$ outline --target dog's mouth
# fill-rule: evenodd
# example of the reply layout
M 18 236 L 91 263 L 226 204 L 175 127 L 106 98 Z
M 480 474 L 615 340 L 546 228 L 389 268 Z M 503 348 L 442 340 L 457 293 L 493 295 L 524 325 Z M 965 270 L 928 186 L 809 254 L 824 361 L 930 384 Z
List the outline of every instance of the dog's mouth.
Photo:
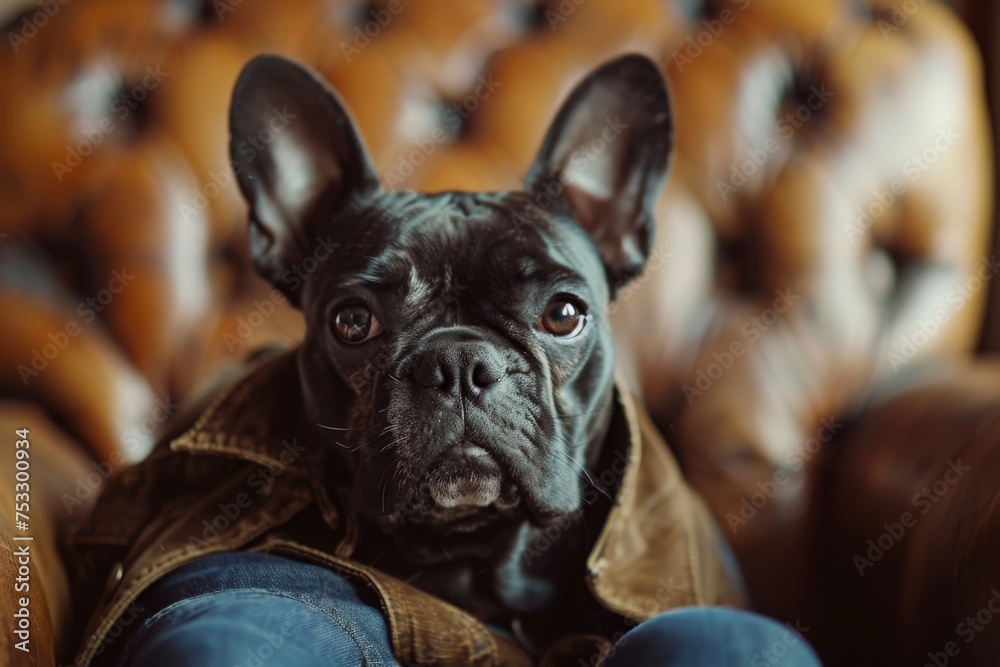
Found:
M 493 504 L 500 498 L 504 477 L 503 471 L 497 462 L 483 447 L 468 442 L 451 447 L 432 466 L 428 473 L 427 486 L 430 497 L 434 502 L 436 507 L 443 510 L 463 510 L 486 507 Z
M 483 447 L 466 441 L 451 447 L 429 466 L 417 497 L 410 507 L 410 512 L 391 512 L 384 517 L 391 526 L 410 523 L 445 529 L 449 532 L 471 532 L 515 511 L 521 502 L 518 486 L 492 455 Z

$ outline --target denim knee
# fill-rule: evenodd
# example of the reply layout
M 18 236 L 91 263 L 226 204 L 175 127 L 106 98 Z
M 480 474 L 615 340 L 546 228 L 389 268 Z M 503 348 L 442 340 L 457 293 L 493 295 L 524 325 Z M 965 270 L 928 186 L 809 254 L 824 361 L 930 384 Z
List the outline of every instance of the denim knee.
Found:
M 639 665 L 654 667 L 682 666 L 689 667 L 711 666 L 716 667 L 818 667 L 820 662 L 804 638 L 794 629 L 758 614 L 732 609 L 712 607 L 691 607 L 663 613 L 639 625 L 624 635 L 614 647 L 603 667 L 625 667 Z
M 261 554 L 233 553 L 207 557 L 166 576 L 139 599 L 142 613 L 129 636 L 124 638 L 116 659 L 104 662 L 122 667 L 172 665 L 245 667 L 327 665 L 398 665 L 392 655 L 387 625 L 380 611 L 349 580 L 325 568 L 280 557 Z
M 119 657 L 117 664 L 123 667 L 161 667 L 190 666 L 261 667 L 268 664 L 278 664 L 293 667 L 312 665 L 360 665 L 366 662 L 362 648 L 343 627 L 331 622 L 329 618 L 295 600 L 264 593 L 232 591 L 188 599 L 159 612 L 137 629 L 135 638 Z

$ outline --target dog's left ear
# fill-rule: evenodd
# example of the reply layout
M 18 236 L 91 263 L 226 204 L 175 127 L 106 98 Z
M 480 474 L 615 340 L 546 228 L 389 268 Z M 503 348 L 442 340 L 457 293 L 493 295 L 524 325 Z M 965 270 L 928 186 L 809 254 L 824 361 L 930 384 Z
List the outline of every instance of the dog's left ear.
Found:
M 601 66 L 575 88 L 558 113 L 526 178 L 526 189 L 535 195 L 536 203 L 554 195 L 557 206 L 570 215 L 591 235 L 599 250 L 613 291 L 640 272 L 652 248 L 654 221 L 652 209 L 663 183 L 672 146 L 672 122 L 668 95 L 663 77 L 655 64 L 644 55 L 625 55 Z

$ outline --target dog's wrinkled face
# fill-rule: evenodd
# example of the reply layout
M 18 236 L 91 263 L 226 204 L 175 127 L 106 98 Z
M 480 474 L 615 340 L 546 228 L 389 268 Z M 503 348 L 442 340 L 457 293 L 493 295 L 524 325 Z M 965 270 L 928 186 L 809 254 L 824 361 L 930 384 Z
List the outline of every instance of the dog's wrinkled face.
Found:
M 431 196 L 388 194 L 375 197 L 349 214 L 362 225 L 332 238 L 348 251 L 325 264 L 303 292 L 303 307 L 309 324 L 302 370 L 314 400 L 314 416 L 325 425 L 322 398 L 331 395 L 330 379 L 348 384 L 357 394 L 342 442 L 360 458 L 355 486 L 357 507 L 389 524 L 425 525 L 445 532 L 470 531 L 496 518 L 524 511 L 541 523 L 578 509 L 578 484 L 588 443 L 600 437 L 606 416 L 612 369 L 611 339 L 602 330 L 599 313 L 609 297 L 603 268 L 589 240 L 577 226 L 542 219 L 521 230 L 512 222 L 525 206 L 524 194 L 453 194 Z
M 640 271 L 652 244 L 651 206 L 661 187 L 670 147 L 670 115 L 664 82 L 653 63 L 639 56 L 625 56 L 598 69 L 576 88 L 554 121 L 522 192 L 426 194 L 383 192 L 348 115 L 329 89 L 301 67 L 278 57 L 262 56 L 248 64 L 237 83 L 231 114 L 231 151 L 242 190 L 249 204 L 252 254 L 258 270 L 303 310 L 308 326 L 299 361 L 308 415 L 353 469 L 355 508 L 390 531 L 469 536 L 499 521 L 529 521 L 540 526 L 579 510 L 588 462 L 602 441 L 611 407 L 613 360 L 612 341 L 601 316 L 615 289 Z

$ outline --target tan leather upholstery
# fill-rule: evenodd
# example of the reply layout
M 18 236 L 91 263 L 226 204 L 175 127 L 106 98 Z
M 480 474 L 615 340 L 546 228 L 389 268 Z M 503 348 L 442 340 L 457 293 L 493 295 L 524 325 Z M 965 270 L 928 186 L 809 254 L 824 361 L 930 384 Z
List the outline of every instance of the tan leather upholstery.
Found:
M 0 51 L 0 86 L 11 93 L 0 109 L 0 238 L 1 388 L 40 407 L 102 462 L 118 451 L 140 459 L 162 414 L 199 384 L 261 344 L 293 342 L 302 334 L 302 320 L 251 272 L 245 241 L 245 211 L 228 168 L 226 118 L 229 94 L 241 65 L 257 52 L 281 52 L 310 64 L 331 81 L 352 109 L 387 186 L 427 190 L 516 188 L 560 99 L 587 70 L 615 53 L 639 50 L 657 59 L 669 79 L 675 113 L 677 150 L 665 194 L 658 205 L 657 251 L 646 274 L 611 309 L 624 367 L 738 552 L 758 607 L 791 620 L 805 609 L 817 577 L 811 554 L 820 464 L 834 453 L 828 437 L 874 386 L 930 357 L 966 355 L 977 337 L 988 278 L 975 284 L 989 236 L 991 139 L 987 127 L 979 57 L 959 20 L 938 2 L 842 0 L 667 0 L 453 1 L 241 0 L 55 0 L 59 11 L 30 37 Z M 12 14 L 5 33 L 30 33 L 22 17 Z M 115 294 L 115 272 L 125 271 L 127 284 Z M 39 5 L 24 2 L 30 23 Z M 924 331 L 942 310 L 933 335 Z

